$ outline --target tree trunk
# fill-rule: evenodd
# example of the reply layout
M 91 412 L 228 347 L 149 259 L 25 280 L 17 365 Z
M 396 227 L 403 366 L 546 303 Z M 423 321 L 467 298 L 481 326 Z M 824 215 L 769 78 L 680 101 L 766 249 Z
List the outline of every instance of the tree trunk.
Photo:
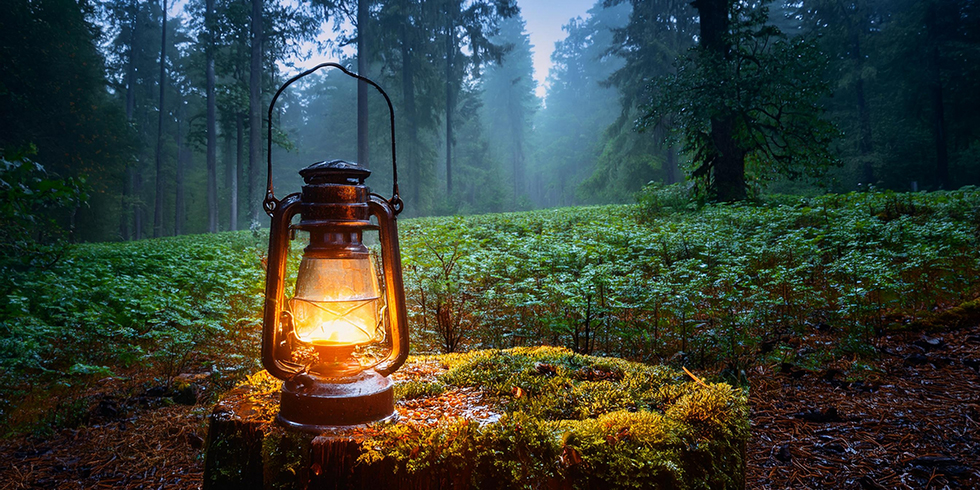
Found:
M 416 159 L 418 148 L 418 133 L 414 81 L 414 65 L 412 57 L 410 34 L 407 23 L 403 21 L 400 28 L 402 60 L 403 64 L 402 77 L 402 84 L 405 113 L 407 121 L 408 140 L 405 162 L 409 183 L 410 195 L 408 199 L 419 203 L 421 190 L 421 172 Z M 403 17 L 408 18 L 407 7 L 403 11 Z M 403 1 L 402 5 L 407 6 L 408 2 Z
M 230 202 L 229 206 L 230 210 L 230 230 L 234 231 L 238 229 L 239 193 L 239 180 L 242 175 L 244 164 L 244 115 L 239 113 L 236 117 L 236 166 L 230 189 Z
M 936 166 L 940 189 L 950 189 L 948 153 L 946 143 L 946 133 L 944 119 L 943 87 L 941 74 L 938 25 L 938 16 L 936 12 L 936 3 L 931 1 L 926 14 L 926 26 L 930 45 L 929 62 L 929 96 L 932 107 L 933 128 L 936 148 L 937 161 Z
M 368 86 L 366 82 L 358 79 L 357 88 L 357 154 L 358 164 L 365 168 L 369 168 L 369 163 Z M 367 76 L 369 61 L 369 50 L 368 43 L 369 37 L 367 32 L 369 23 L 369 2 L 365 0 L 358 0 L 357 5 L 357 55 L 358 75 Z
M 222 133 L 224 145 L 222 153 L 222 157 L 224 169 L 224 183 L 221 192 L 230 192 L 232 181 L 235 175 L 235 167 L 236 163 L 233 159 L 235 153 L 233 149 L 234 142 L 231 135 L 231 131 L 223 125 L 222 128 Z M 230 222 L 230 215 L 228 224 L 223 230 L 231 230 L 233 227 Z M 219 229 L 220 228 L 220 218 L 219 220 Z
M 131 32 L 126 75 L 126 103 L 125 108 L 127 121 L 132 122 L 135 108 L 135 84 L 136 62 L 136 55 L 139 50 L 140 31 L 139 14 L 139 5 L 137 0 L 133 0 L 132 7 Z
M 747 197 L 745 186 L 744 165 L 745 152 L 739 148 L 734 138 L 736 121 L 734 114 L 721 114 L 711 118 L 710 136 L 713 148 L 708 158 L 713 170 L 711 186 L 717 200 L 723 202 L 743 200 Z M 730 0 L 696 0 L 691 4 L 699 11 L 701 44 L 706 56 L 726 61 L 731 59 L 731 42 L 729 37 L 730 23 Z
M 944 117 L 943 89 L 939 64 L 939 50 L 937 46 L 932 48 L 933 81 L 930 88 L 930 97 L 933 108 L 933 121 L 937 159 L 937 174 L 939 181 L 940 189 L 950 189 L 949 165 Z
M 847 11 L 846 7 L 842 6 L 841 16 L 846 19 L 846 26 L 851 46 L 851 60 L 854 64 L 857 75 L 855 86 L 855 92 L 856 104 L 858 112 L 859 132 L 858 150 L 861 158 L 862 180 L 868 184 L 872 184 L 876 181 L 871 156 L 873 149 L 872 132 L 869 109 L 864 89 L 864 77 L 863 73 L 864 59 L 861 49 L 861 35 L 863 28 L 859 28 Z
M 716 153 L 714 157 L 714 171 L 712 183 L 715 196 L 718 202 L 731 202 L 745 200 L 747 197 L 744 173 L 744 151 L 738 148 L 734 140 L 734 117 L 728 116 L 722 119 L 711 118 L 711 134 Z
M 451 196 L 452 192 L 452 158 L 453 136 L 453 115 L 455 104 L 452 79 L 453 73 L 453 62 L 455 54 L 456 41 L 455 30 L 451 8 L 453 7 L 448 6 L 446 21 L 446 81 L 445 85 L 446 97 L 446 115 L 445 119 L 446 129 L 446 168 L 447 196 Z
M 668 146 L 666 150 L 666 183 L 669 185 L 674 184 L 678 182 L 678 171 L 677 152 L 675 146 Z
M 139 240 L 143 238 L 143 218 L 144 208 L 141 199 L 143 191 L 143 176 L 142 171 L 138 165 L 133 172 L 132 176 L 133 180 L 131 185 L 135 198 L 133 206 L 133 240 Z
M 208 36 L 206 49 L 206 73 L 207 123 L 207 147 L 206 151 L 207 183 L 208 232 L 213 233 L 218 231 L 217 175 L 217 152 L 216 114 L 215 71 L 214 48 L 214 31 L 213 20 L 214 0 L 206 0 L 205 27 Z
M 185 105 L 178 99 L 178 113 L 176 143 L 176 159 L 175 182 L 175 204 L 174 235 L 179 236 L 183 234 L 183 224 L 185 220 L 185 212 L 186 208 L 185 203 L 184 174 L 186 162 L 182 128 L 181 127 L 186 117 Z
M 127 165 L 123 178 L 122 193 L 120 199 L 120 227 L 119 231 L 121 240 L 125 241 L 130 239 L 129 220 L 129 214 L 127 211 L 127 204 L 131 191 L 130 187 L 132 168 Z
M 163 0 L 161 49 L 160 56 L 159 101 L 159 112 L 157 138 L 155 157 L 155 198 L 153 232 L 154 238 L 161 237 L 163 233 L 163 201 L 164 187 L 162 165 L 163 127 L 165 119 L 164 115 L 165 111 L 164 104 L 165 100 L 166 72 L 165 68 L 166 56 L 167 16 L 167 0 Z
M 135 0 L 131 4 L 131 15 L 130 36 L 126 75 L 126 89 L 125 110 L 127 122 L 132 123 L 135 110 L 135 86 L 136 58 L 139 36 L 139 3 Z M 136 213 L 136 207 L 131 203 L 132 187 L 134 178 L 132 164 L 126 165 L 121 202 L 120 234 L 123 241 L 132 239 L 130 227 L 130 221 Z
M 524 159 L 523 145 L 524 139 L 524 128 L 523 119 L 521 116 L 522 109 L 520 103 L 520 94 L 514 93 L 513 85 L 511 86 L 509 118 L 511 123 L 512 151 L 513 190 L 513 199 L 512 204 L 515 210 L 517 209 L 520 197 L 523 192 L 523 181 Z
M 262 0 L 252 0 L 251 25 L 251 46 L 249 123 L 249 169 L 247 181 L 247 192 L 249 219 L 257 221 L 259 217 L 260 203 L 262 199 L 257 187 L 259 173 L 262 166 L 260 161 L 261 157 L 260 145 L 262 141 L 261 132 L 262 127 L 261 114 L 261 99 L 262 49 L 262 16 L 263 4 Z

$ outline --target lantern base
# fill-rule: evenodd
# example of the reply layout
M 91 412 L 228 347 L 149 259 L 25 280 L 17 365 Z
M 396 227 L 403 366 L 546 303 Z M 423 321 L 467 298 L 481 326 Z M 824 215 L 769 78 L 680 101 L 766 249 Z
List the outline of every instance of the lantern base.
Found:
M 280 412 L 276 419 L 278 423 L 288 428 L 310 433 L 330 432 L 378 422 L 392 422 L 397 420 L 398 415 L 394 408 L 394 400 L 392 382 L 386 377 L 370 369 L 346 379 L 327 379 L 307 374 L 297 375 L 283 383 L 280 405 Z

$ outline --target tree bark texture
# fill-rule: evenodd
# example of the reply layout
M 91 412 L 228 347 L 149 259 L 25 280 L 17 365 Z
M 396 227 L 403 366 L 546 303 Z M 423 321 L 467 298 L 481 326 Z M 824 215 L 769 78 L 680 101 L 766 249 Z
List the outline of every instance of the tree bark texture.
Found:
M 711 183 L 717 201 L 726 202 L 744 200 L 746 196 L 744 169 L 744 151 L 738 147 L 735 137 L 736 118 L 734 114 L 721 114 L 711 118 L 710 136 L 713 147 L 709 158 L 713 171 Z M 699 11 L 701 44 L 707 56 L 727 61 L 731 60 L 730 21 L 730 0 L 696 0 L 691 4 Z

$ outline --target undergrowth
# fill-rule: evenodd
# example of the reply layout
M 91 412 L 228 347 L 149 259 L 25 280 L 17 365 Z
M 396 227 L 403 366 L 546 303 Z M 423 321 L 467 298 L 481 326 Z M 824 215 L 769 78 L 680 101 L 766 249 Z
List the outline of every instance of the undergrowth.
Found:
M 518 213 L 415 219 L 400 222 L 400 241 L 414 353 L 545 345 L 564 346 L 577 353 L 697 366 L 721 366 L 736 374 L 756 362 L 794 362 L 818 365 L 836 357 L 874 357 L 876 338 L 888 330 L 911 328 L 933 329 L 980 320 L 980 191 L 971 187 L 956 191 L 908 194 L 875 192 L 814 197 L 776 196 L 752 204 L 686 205 L 682 189 L 650 190 L 640 205 L 567 208 Z M 0 432 L 9 433 L 83 424 L 96 399 L 80 400 L 80 394 L 126 379 L 169 386 L 181 372 L 207 373 L 219 389 L 257 368 L 266 239 L 249 231 L 131 242 L 75 245 L 45 268 L 4 268 L 0 294 Z M 583 412 L 616 406 L 615 411 L 649 403 L 641 385 L 602 397 L 595 391 L 602 383 L 633 379 L 628 371 L 610 360 L 588 383 L 569 389 L 553 377 L 535 377 L 532 366 L 520 365 L 521 389 L 575 401 Z M 560 409 L 529 396 L 522 408 L 544 415 Z M 583 373 L 572 356 L 552 363 L 556 373 Z M 817 330 L 830 339 L 818 346 L 801 346 L 799 338 Z M 513 388 L 513 380 L 484 380 L 502 394 Z M 439 389 L 433 384 L 400 394 L 409 398 Z M 293 243 L 294 257 L 303 244 Z M 464 383 L 465 372 L 454 373 Z

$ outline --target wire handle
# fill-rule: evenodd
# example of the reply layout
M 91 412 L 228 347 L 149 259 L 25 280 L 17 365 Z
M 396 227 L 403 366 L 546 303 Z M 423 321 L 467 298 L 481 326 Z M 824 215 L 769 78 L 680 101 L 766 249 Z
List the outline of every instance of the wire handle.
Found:
M 268 113 L 267 152 L 268 176 L 266 197 L 263 202 L 263 210 L 271 217 L 281 202 L 274 196 L 273 185 L 272 162 L 272 117 L 275 104 L 282 92 L 290 85 L 300 79 L 322 68 L 328 67 L 340 69 L 344 74 L 367 83 L 379 91 L 386 101 L 389 111 L 390 122 L 391 152 L 393 172 L 393 197 L 387 200 L 392 207 L 396 215 L 403 211 L 404 204 L 399 195 L 397 166 L 396 162 L 395 125 L 393 106 L 388 94 L 377 84 L 372 80 L 350 71 L 342 65 L 332 62 L 326 62 L 318 65 L 293 77 L 284 83 L 276 92 L 269 106 Z

